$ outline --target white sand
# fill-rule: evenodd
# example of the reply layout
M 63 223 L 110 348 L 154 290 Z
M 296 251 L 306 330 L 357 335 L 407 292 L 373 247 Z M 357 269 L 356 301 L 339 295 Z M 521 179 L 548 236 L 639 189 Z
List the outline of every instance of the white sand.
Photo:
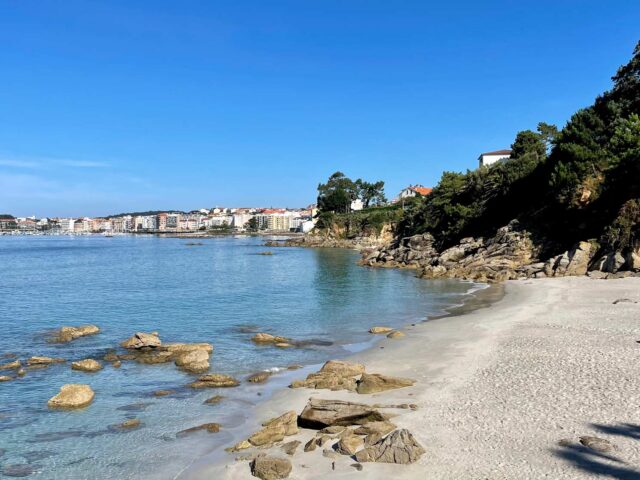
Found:
M 369 403 L 417 403 L 419 410 L 387 410 L 398 415 L 392 421 L 412 432 L 427 451 L 418 463 L 409 466 L 366 463 L 360 473 L 350 466 L 354 461 L 341 455 L 332 471 L 332 460 L 322 456 L 322 448 L 305 454 L 300 447 L 293 459 L 292 479 L 330 478 L 403 479 L 586 479 L 597 478 L 640 479 L 640 343 L 640 303 L 611 303 L 623 297 L 640 302 L 640 278 L 603 281 L 584 277 L 508 282 L 504 299 L 490 307 L 457 317 L 445 318 L 406 328 L 407 337 L 393 340 L 384 339 L 378 347 L 353 357 L 366 364 L 366 371 L 415 378 L 416 386 L 373 395 L 305 389 L 284 390 L 260 407 L 250 428 L 258 429 L 257 419 L 266 419 L 292 409 L 301 411 L 310 395 Z M 200 479 L 251 479 L 247 461 L 234 461 L 237 454 L 228 454 L 225 462 L 198 466 L 179 478 Z M 612 441 L 618 449 L 607 457 L 576 443 L 581 435 L 592 435 Z M 306 431 L 293 438 L 305 442 L 314 432 Z M 574 443 L 564 447 L 557 444 L 564 438 Z M 286 457 L 276 446 L 268 452 Z

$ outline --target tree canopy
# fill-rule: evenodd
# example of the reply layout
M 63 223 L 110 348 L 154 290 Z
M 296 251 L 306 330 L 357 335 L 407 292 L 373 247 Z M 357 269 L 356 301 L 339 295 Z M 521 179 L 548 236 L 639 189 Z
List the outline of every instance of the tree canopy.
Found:
M 318 185 L 318 200 L 317 198 L 318 209 L 323 212 L 347 213 L 351 211 L 351 202 L 359 198 L 363 202 L 363 206 L 367 208 L 373 205 L 381 205 L 385 203 L 386 199 L 384 193 L 384 181 L 379 181 L 371 183 L 360 179 L 354 181 L 347 177 L 342 172 L 338 171 L 331 175 L 326 183 Z

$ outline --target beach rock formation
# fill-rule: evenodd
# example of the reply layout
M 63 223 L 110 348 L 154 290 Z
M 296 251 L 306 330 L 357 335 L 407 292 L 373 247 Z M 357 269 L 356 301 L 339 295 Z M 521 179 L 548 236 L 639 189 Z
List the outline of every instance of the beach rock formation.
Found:
M 48 401 L 48 406 L 51 408 L 59 408 L 64 409 L 79 408 L 87 406 L 93 401 L 95 394 L 89 385 L 79 384 L 67 384 L 60 387 L 60 392 Z
M 290 344 L 291 340 L 288 338 L 279 336 L 275 336 L 267 333 L 258 333 L 252 337 L 251 340 L 256 343 L 261 344 Z
M 207 371 L 210 367 L 208 350 L 203 349 L 195 349 L 188 351 L 183 351 L 178 353 L 174 361 L 175 365 L 189 372 L 196 373 L 202 373 Z
M 405 333 L 404 333 L 400 331 L 391 331 L 387 336 L 387 338 L 393 339 L 400 338 L 405 336 Z
M 263 372 L 258 372 L 251 375 L 246 378 L 246 381 L 252 383 L 263 383 L 267 381 L 271 375 L 271 372 L 265 371 L 261 371 Z
M 383 436 L 389 433 L 397 428 L 394 424 L 388 421 L 377 421 L 363 424 L 354 430 L 354 433 L 361 435 L 366 435 L 379 434 Z
M 320 372 L 323 373 L 329 373 L 334 374 L 340 376 L 356 376 L 361 374 L 365 372 L 365 366 L 362 364 L 338 360 L 329 360 L 321 367 Z
M 131 337 L 120 344 L 123 348 L 137 350 L 144 348 L 155 348 L 161 346 L 161 341 L 159 337 L 155 332 L 151 333 L 137 332 Z
M 364 441 L 361 437 L 357 435 L 351 430 L 346 430 L 336 445 L 335 449 L 339 454 L 351 456 L 355 454 L 359 449 L 363 447 Z
M 362 425 L 371 422 L 382 421 L 386 421 L 387 417 L 379 411 L 367 405 L 351 402 L 339 400 L 328 400 L 311 398 L 303 410 L 298 418 L 298 425 L 303 428 L 320 429 L 334 425 L 350 426 L 348 425 Z
M 71 363 L 71 369 L 86 372 L 95 372 L 100 370 L 104 367 L 97 361 L 93 359 L 86 359 L 78 361 Z
M 261 446 L 270 445 L 283 440 L 285 436 L 290 436 L 298 433 L 297 416 L 296 411 L 289 411 L 278 417 L 268 420 L 262 424 L 264 428 L 250 436 L 248 440 L 251 445 L 256 446 Z
M 379 374 L 371 374 L 363 373 L 357 384 L 356 392 L 360 394 L 367 394 L 380 392 L 388 390 L 412 386 L 416 382 L 414 380 L 406 378 L 387 376 Z
M 47 366 L 53 364 L 60 363 L 64 363 L 66 360 L 59 358 L 55 358 L 40 356 L 32 356 L 27 361 L 27 366 Z
M 14 361 L 10 362 L 0 365 L 0 371 L 3 370 L 16 370 L 21 369 L 22 365 L 19 359 Z
M 297 413 L 294 411 L 289 411 L 277 417 L 269 420 L 263 423 L 263 426 L 268 427 L 280 426 L 284 428 L 285 434 L 287 436 L 295 435 L 299 431 L 297 423 Z
M 250 463 L 251 474 L 256 477 L 262 480 L 278 480 L 287 478 L 292 470 L 292 463 L 287 459 L 271 456 L 259 456 Z
M 393 331 L 393 329 L 389 327 L 381 326 L 375 326 L 370 328 L 369 333 L 374 334 L 386 334 Z
M 81 337 L 98 334 L 100 330 L 98 326 L 88 324 L 90 325 L 72 326 L 63 326 L 52 336 L 51 341 L 57 343 L 66 343 Z
M 283 452 L 290 456 L 294 455 L 297 449 L 301 443 L 299 440 L 293 440 L 282 445 L 281 448 Z
M 343 390 L 355 391 L 356 387 L 356 381 L 354 377 L 361 374 L 365 371 L 364 365 L 355 363 L 335 360 L 330 360 L 324 364 L 322 368 L 317 372 L 309 374 L 305 380 L 298 380 L 291 383 L 291 388 L 299 388 L 303 387 L 316 389 Z
M 418 460 L 425 451 L 408 430 L 404 429 L 400 429 L 391 433 L 387 436 L 376 443 L 361 450 L 355 454 L 357 462 L 377 462 L 403 464 L 409 464 Z
M 192 388 L 221 388 L 234 387 L 238 386 L 240 382 L 234 378 L 228 375 L 222 374 L 205 374 L 207 375 L 200 376 L 197 381 L 193 382 L 188 385 Z

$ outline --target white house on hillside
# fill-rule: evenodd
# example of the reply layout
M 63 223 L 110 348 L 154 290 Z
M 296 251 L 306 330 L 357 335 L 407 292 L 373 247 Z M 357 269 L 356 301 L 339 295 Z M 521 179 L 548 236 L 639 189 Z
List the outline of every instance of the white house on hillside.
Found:
M 511 150 L 505 149 L 490 152 L 482 153 L 479 157 L 479 167 L 487 166 L 495 163 L 504 161 L 510 157 Z

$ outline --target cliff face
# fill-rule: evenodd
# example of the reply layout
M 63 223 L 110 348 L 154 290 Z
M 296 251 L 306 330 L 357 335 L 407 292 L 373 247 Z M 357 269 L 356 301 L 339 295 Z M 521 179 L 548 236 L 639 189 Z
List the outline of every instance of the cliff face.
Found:
M 285 241 L 274 241 L 265 243 L 268 246 L 293 246 L 315 248 L 342 248 L 355 249 L 361 251 L 366 249 L 379 248 L 383 248 L 391 243 L 394 239 L 394 224 L 390 223 L 385 223 L 378 229 L 367 230 L 349 234 L 349 230 L 344 225 L 334 224 L 327 228 L 321 228 L 315 229 L 310 233 L 302 237 L 290 239 Z

